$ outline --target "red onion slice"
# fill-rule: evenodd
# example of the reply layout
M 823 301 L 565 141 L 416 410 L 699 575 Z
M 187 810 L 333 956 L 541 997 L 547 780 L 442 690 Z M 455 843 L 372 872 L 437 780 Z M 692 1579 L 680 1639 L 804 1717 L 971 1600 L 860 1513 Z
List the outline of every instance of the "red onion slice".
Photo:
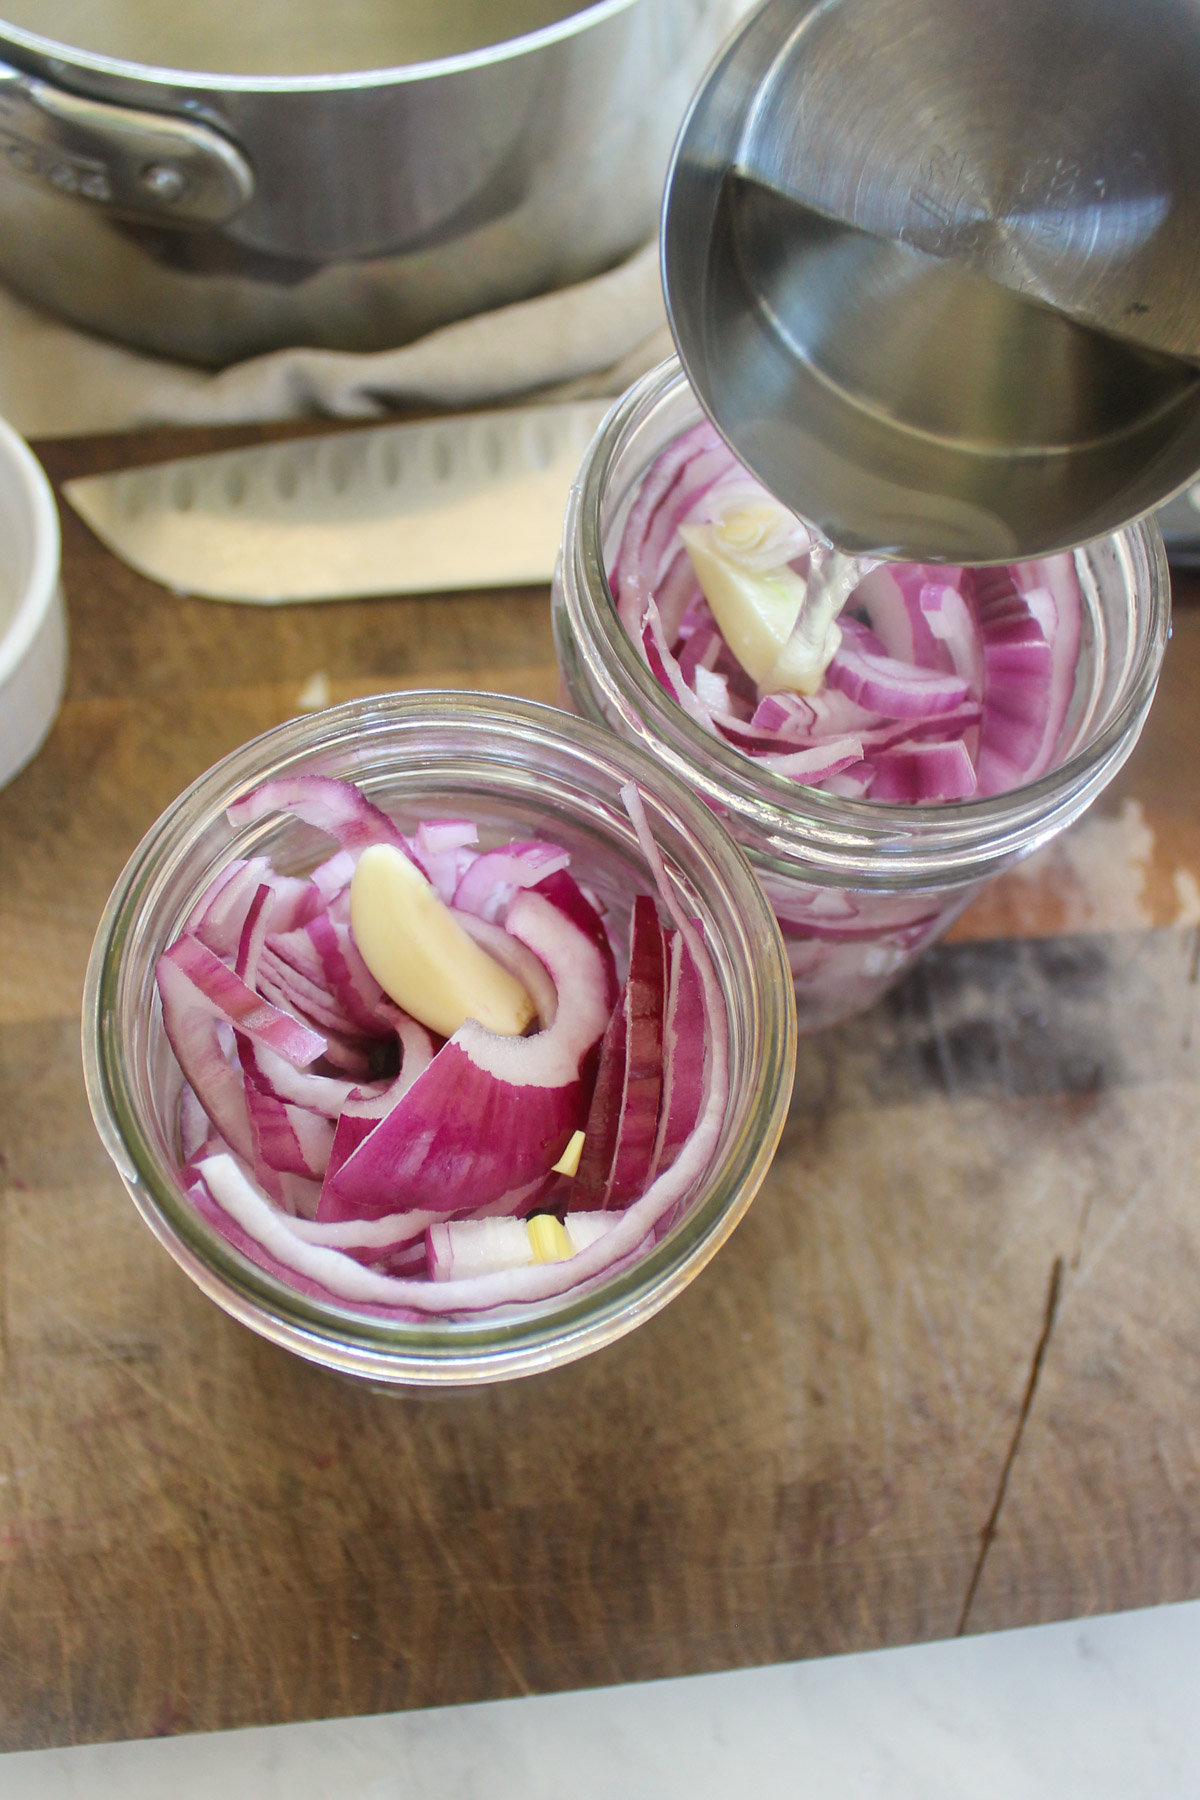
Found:
M 700 725 L 711 732 L 714 728 L 711 710 L 684 678 L 678 663 L 668 647 L 656 605 L 651 599 L 646 605 L 640 624 L 640 638 L 647 662 L 655 678 L 671 697 Z
M 1041 760 L 1051 721 L 1053 654 L 1039 624 L 1007 568 L 972 570 L 970 593 L 983 646 L 984 668 L 984 701 L 977 763 L 979 791 L 983 794 L 1001 793 L 1019 784 Z
M 975 768 L 963 743 L 956 740 L 944 743 L 906 743 L 880 753 L 874 759 L 874 774 L 869 792 L 873 800 L 917 804 L 969 798 L 976 790 Z
M 533 891 L 557 909 L 592 945 L 600 959 L 603 968 L 606 1018 L 615 1004 L 618 986 L 615 958 L 603 921 L 603 908 L 587 895 L 567 871 L 559 871 L 542 879 Z
M 227 808 L 227 818 L 236 829 L 278 812 L 290 813 L 335 839 L 342 850 L 357 852 L 374 843 L 391 843 L 420 865 L 411 845 L 391 819 L 350 783 L 318 776 L 292 776 L 266 782 Z
M 302 1068 L 313 1064 L 326 1050 L 326 1039 L 263 999 L 197 939 L 184 934 L 160 957 L 156 972 L 161 994 L 165 981 L 174 997 L 208 1012 Z
M 261 885 L 272 878 L 271 866 L 267 857 L 257 857 L 247 861 L 240 859 L 230 866 L 231 873 L 223 872 L 215 878 L 185 923 L 184 932 L 197 938 L 217 956 L 233 956 L 237 950 L 247 913 Z
M 271 888 L 264 883 L 257 889 L 246 914 L 239 940 L 233 969 L 238 978 L 251 988 L 255 986 L 258 966 L 270 925 Z
M 259 1066 L 253 1043 L 239 1036 L 238 1053 L 245 1080 L 244 1089 L 254 1146 L 255 1175 L 274 1199 L 282 1196 L 273 1176 L 296 1175 L 319 1184 L 323 1178 L 334 1137 L 334 1125 L 323 1115 L 280 1099 Z
M 185 1081 L 180 1095 L 179 1110 L 180 1151 L 184 1163 L 188 1164 L 199 1154 L 211 1135 L 211 1122 L 190 1084 Z
M 619 610 L 628 628 L 636 631 L 647 600 L 666 572 L 661 565 L 665 556 L 669 567 L 677 553 L 676 534 L 679 526 L 732 464 L 729 452 L 713 427 L 703 421 L 676 440 L 657 461 L 630 510 L 613 573 L 613 587 Z
M 523 985 L 535 1008 L 539 1029 L 544 1029 L 553 1023 L 557 1012 L 558 998 L 554 985 L 544 965 L 531 951 L 500 926 L 467 912 L 460 915 L 459 921 L 466 932 L 498 963 Z
M 629 970 L 622 1003 L 626 1019 L 626 1055 L 617 1136 L 611 1168 L 604 1192 L 604 1207 L 622 1207 L 643 1192 L 647 1184 L 656 1138 L 662 1086 L 664 1001 L 666 973 L 664 936 L 653 900 L 641 894 L 634 902 Z
M 535 886 L 547 876 L 567 868 L 570 854 L 558 846 L 538 841 L 519 842 L 479 855 L 464 872 L 451 898 L 455 908 L 493 922 L 502 916 L 517 889 Z
M 663 1034 L 662 1100 L 657 1134 L 648 1173 L 650 1178 L 671 1167 L 698 1120 L 703 1100 L 706 1026 L 703 992 L 699 973 L 683 936 L 677 931 L 671 934 L 669 971 Z
M 217 1133 L 248 1162 L 253 1160 L 254 1151 L 243 1081 L 237 1067 L 231 1063 L 221 1040 L 219 1017 L 206 1005 L 198 1003 L 194 986 L 173 962 L 163 957 L 156 970 L 165 1035 L 187 1083 Z
M 435 1039 L 427 1029 L 397 1008 L 393 1008 L 393 1022 L 400 1049 L 400 1067 L 395 1079 L 384 1087 L 352 1089 L 338 1116 L 336 1131 L 324 1172 L 325 1185 L 329 1184 L 347 1160 L 365 1141 L 380 1122 L 390 1114 L 432 1062 L 436 1051 Z
M 585 1139 L 580 1161 L 570 1192 L 569 1206 L 587 1209 L 602 1207 L 614 1158 L 620 1121 L 620 1109 L 625 1086 L 628 1051 L 628 1015 L 625 1005 L 618 1005 L 612 1014 L 602 1042 L 597 1076 L 585 1125 Z
M 257 1065 L 263 1080 L 276 1097 L 315 1112 L 335 1123 L 351 1094 L 359 1090 L 353 1082 L 310 1070 L 299 1070 L 286 1060 L 261 1044 L 255 1050 Z
M 465 1220 L 432 1224 L 427 1235 L 427 1263 L 431 1279 L 442 1282 L 459 1280 L 536 1265 L 526 1220 L 507 1217 Z M 620 1215 L 613 1212 L 585 1212 L 569 1214 L 565 1228 L 574 1255 L 600 1240 L 617 1222 Z
M 594 943 L 537 890 L 524 890 L 512 900 L 506 929 L 545 963 L 560 999 L 554 1025 L 530 1038 L 500 1038 L 468 1019 L 389 1114 L 325 1184 L 320 1217 L 327 1219 L 363 1216 L 409 1207 L 454 1211 L 485 1203 L 517 1185 L 549 1171 L 582 1121 L 586 1098 L 582 1064 L 605 1030 L 610 1008 L 605 965 Z
M 386 1003 L 382 988 L 369 971 L 352 937 L 349 918 L 348 893 L 344 889 L 328 907 L 304 928 L 319 958 L 324 984 L 355 1030 L 364 1036 L 383 1036 L 390 1028 L 390 1006 Z
M 355 1025 L 324 986 L 309 973 L 294 967 L 299 954 L 292 935 L 286 960 L 280 949 L 289 940 L 282 938 L 265 946 L 259 961 L 257 980 L 258 991 L 275 1005 L 309 1023 L 327 1038 L 326 1057 L 331 1055 L 330 1044 L 334 1038 L 346 1039 L 355 1035 Z M 310 940 L 305 937 L 305 944 L 319 972 L 320 964 Z
M 756 760 L 774 773 L 812 784 L 825 781 L 860 762 L 863 756 L 862 739 L 840 738 L 821 743 L 809 749 L 775 753 L 760 753 Z
M 309 880 L 320 895 L 323 904 L 327 904 L 348 885 L 352 879 L 358 858 L 358 853 L 340 849 L 313 870 Z
M 849 619 L 843 625 L 843 640 L 825 671 L 827 683 L 873 713 L 892 719 L 921 718 L 956 709 L 966 700 L 969 691 L 967 683 L 959 677 L 897 661 L 868 648 L 869 635 Z
M 419 824 L 410 845 L 418 862 L 425 870 L 440 898 L 447 904 L 451 903 L 460 879 L 475 858 L 469 848 L 478 841 L 478 829 L 471 820 L 428 820 Z

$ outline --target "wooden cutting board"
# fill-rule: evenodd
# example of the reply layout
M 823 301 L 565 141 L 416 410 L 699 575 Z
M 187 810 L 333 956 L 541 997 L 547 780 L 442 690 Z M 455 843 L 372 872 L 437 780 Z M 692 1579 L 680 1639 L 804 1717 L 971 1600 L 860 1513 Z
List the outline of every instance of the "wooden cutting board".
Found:
M 1183 587 L 1161 695 L 1142 745 L 1101 806 L 1057 848 L 994 887 L 882 1007 L 803 1046 L 791 1123 L 766 1187 L 725 1252 L 670 1309 L 612 1350 L 554 1376 L 441 1402 L 359 1392 L 266 1345 L 204 1301 L 147 1234 L 102 1153 L 84 1104 L 77 1043 L 80 985 L 94 924 L 122 862 L 159 810 L 216 757 L 306 705 L 397 687 L 458 684 L 553 700 L 556 682 L 545 589 L 246 611 L 170 596 L 116 562 L 69 512 L 63 518 L 73 660 L 67 704 L 44 751 L 0 801 L 0 1748 L 11 1749 L 416 1706 L 663 1676 L 951 1635 L 1200 1595 L 1200 790 L 1200 589 Z M 269 433 L 193 431 L 43 445 L 55 478 L 224 447 Z

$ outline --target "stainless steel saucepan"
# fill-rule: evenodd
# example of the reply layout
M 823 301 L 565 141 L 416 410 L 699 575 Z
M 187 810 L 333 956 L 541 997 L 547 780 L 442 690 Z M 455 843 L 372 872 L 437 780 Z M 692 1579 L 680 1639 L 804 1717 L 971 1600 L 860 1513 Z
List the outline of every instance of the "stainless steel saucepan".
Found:
M 727 0 L 338 0 L 204 0 L 0 0 L 0 275 L 25 295 L 87 326 L 146 349 L 212 366 L 291 343 L 366 350 L 404 342 L 437 324 L 582 278 L 611 265 L 653 230 L 669 149 L 691 93 L 729 15 Z
M 692 386 L 742 458 L 777 494 L 847 549 L 877 549 L 919 560 L 1004 561 L 1058 549 L 1109 532 L 1150 509 L 1200 470 L 1200 162 L 1194 138 L 1200 78 L 1200 5 L 1187 0 L 765 0 L 723 50 L 689 111 L 668 179 L 663 231 L 667 309 Z

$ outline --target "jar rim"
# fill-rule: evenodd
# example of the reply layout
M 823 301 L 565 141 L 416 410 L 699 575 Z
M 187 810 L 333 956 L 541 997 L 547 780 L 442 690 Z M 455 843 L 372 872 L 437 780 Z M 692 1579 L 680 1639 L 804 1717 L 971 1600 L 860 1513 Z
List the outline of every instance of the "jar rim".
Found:
M 939 887 L 970 881 L 1042 843 L 1083 811 L 1131 751 L 1156 688 L 1171 623 L 1169 577 L 1161 533 L 1153 519 L 1141 519 L 1095 542 L 1117 544 L 1134 579 L 1140 562 L 1148 605 L 1147 626 L 1135 664 L 1126 677 L 1120 703 L 1094 737 L 1034 782 L 985 798 L 919 804 L 871 801 L 829 794 L 758 766 L 752 758 L 709 733 L 663 691 L 619 618 L 606 564 L 602 506 L 617 458 L 636 430 L 659 403 L 690 387 L 678 357 L 672 356 L 641 377 L 611 409 L 592 440 L 575 480 L 565 528 L 561 587 L 566 614 L 590 674 L 633 738 L 653 747 L 658 759 L 755 834 L 752 860 L 759 871 L 794 875 L 799 861 L 835 885 L 875 887 Z M 696 418 L 705 416 L 696 398 Z
M 166 809 L 138 845 L 114 888 L 96 934 L 85 980 L 82 1029 L 85 1087 L 99 1133 L 145 1223 L 195 1283 L 228 1312 L 271 1340 L 335 1369 L 389 1384 L 472 1384 L 529 1374 L 565 1363 L 614 1340 L 668 1303 L 715 1254 L 747 1209 L 768 1168 L 786 1119 L 795 1060 L 796 1020 L 790 972 L 780 931 L 744 854 L 704 803 L 637 746 L 548 706 L 496 695 L 426 690 L 354 701 L 274 727 L 211 767 Z M 206 1222 L 184 1193 L 137 1102 L 122 1035 L 121 976 L 172 874 L 205 824 L 215 822 L 234 798 L 283 773 L 300 773 L 304 761 L 387 730 L 419 734 L 435 721 L 477 744 L 536 740 L 583 762 L 600 760 L 623 780 L 636 780 L 649 811 L 696 839 L 727 889 L 729 910 L 746 934 L 746 994 L 754 1076 L 737 1130 L 715 1153 L 716 1168 L 681 1220 L 635 1263 L 581 1295 L 530 1305 L 515 1315 L 411 1323 L 376 1317 L 304 1294 L 247 1259 Z M 437 795 L 437 763 L 429 762 L 429 799 Z M 472 766 L 464 748 L 458 766 Z

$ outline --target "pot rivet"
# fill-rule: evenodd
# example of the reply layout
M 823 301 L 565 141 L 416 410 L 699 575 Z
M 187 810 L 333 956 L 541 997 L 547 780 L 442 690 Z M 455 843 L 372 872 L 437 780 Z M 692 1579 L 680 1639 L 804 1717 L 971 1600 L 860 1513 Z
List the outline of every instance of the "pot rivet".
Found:
M 139 184 L 148 194 L 161 203 L 170 204 L 178 200 L 183 194 L 187 186 L 187 178 L 178 167 L 169 163 L 150 163 L 141 170 L 138 178 Z

